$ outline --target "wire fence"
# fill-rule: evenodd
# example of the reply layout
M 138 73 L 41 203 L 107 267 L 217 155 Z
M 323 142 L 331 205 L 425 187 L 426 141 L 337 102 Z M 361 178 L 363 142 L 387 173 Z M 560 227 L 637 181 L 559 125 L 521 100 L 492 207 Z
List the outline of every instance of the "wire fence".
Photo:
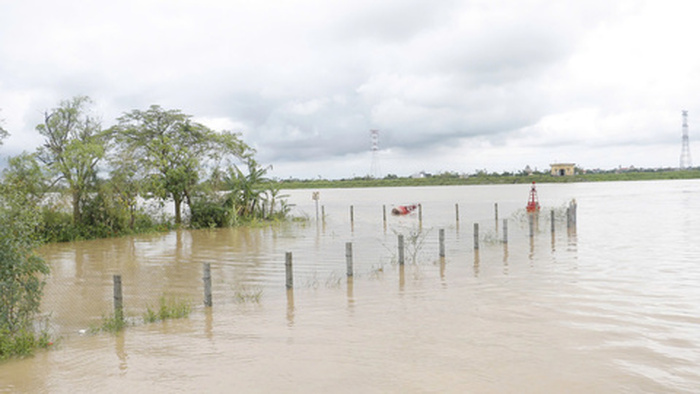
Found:
M 517 210 L 506 217 L 494 205 L 493 217 L 460 224 L 459 204 L 455 204 L 454 219 L 452 226 L 422 227 L 421 208 L 416 212 L 417 220 L 386 226 L 386 216 L 382 217 L 383 229 L 369 232 L 362 224 L 353 223 L 355 210 L 349 209 L 349 222 L 341 220 L 326 227 L 324 213 L 317 222 L 283 225 L 274 229 L 264 228 L 176 231 L 171 233 L 45 246 L 42 253 L 52 266 L 52 274 L 45 287 L 42 310 L 52 332 L 58 336 L 80 335 L 97 330 L 120 309 L 128 322 L 138 324 L 146 321 L 149 314 L 166 305 L 187 305 L 195 311 L 213 305 L 217 306 L 243 302 L 259 302 L 264 293 L 281 293 L 285 289 L 318 287 L 320 283 L 340 283 L 341 278 L 353 276 L 360 280 L 384 271 L 384 267 L 435 261 L 481 250 L 481 259 L 488 253 L 502 253 L 496 246 L 530 237 L 560 228 L 566 223 L 566 229 L 575 228 L 576 209 L 574 201 L 568 207 L 546 210 L 535 216 Z

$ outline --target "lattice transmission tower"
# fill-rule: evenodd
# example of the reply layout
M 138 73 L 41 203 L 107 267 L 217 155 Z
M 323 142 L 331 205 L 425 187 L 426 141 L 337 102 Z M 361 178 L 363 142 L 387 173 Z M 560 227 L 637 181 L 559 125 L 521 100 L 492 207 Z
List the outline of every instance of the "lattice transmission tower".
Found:
M 682 114 L 683 119 L 682 128 L 682 149 L 680 157 L 680 168 L 683 169 L 692 167 L 689 144 L 689 139 L 688 124 L 687 119 L 688 111 L 683 109 Z
M 372 161 L 370 171 L 370 176 L 376 179 L 381 178 L 381 173 L 378 154 L 379 154 L 379 130 L 370 130 L 371 141 Z

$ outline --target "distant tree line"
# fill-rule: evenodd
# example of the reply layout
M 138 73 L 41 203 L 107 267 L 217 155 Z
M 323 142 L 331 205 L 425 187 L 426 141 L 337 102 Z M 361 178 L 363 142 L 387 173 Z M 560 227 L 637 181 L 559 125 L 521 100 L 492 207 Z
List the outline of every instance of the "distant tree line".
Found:
M 700 168 L 695 168 L 680 170 L 673 168 L 651 169 L 642 169 L 584 170 L 577 167 L 574 176 L 553 176 L 548 172 L 534 171 L 530 172 L 522 171 L 516 173 L 506 172 L 499 173 L 480 170 L 468 175 L 454 172 L 444 172 L 437 174 L 425 174 L 421 177 L 401 177 L 394 174 L 389 174 L 382 178 L 374 178 L 368 176 L 334 180 L 318 179 L 295 179 L 279 180 L 280 186 L 284 189 L 342 188 L 377 187 L 439 186 L 497 184 L 521 184 L 534 182 L 541 183 L 562 183 L 585 182 L 657 180 L 688 179 L 700 179 Z

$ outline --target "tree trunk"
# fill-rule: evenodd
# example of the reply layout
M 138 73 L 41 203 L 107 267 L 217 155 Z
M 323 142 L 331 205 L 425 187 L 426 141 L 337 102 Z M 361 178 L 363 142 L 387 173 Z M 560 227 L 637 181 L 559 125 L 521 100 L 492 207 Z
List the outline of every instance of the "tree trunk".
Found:
M 73 214 L 73 224 L 76 225 L 80 223 L 81 221 L 80 199 L 80 194 L 77 190 L 73 190 L 72 194 Z
M 132 231 L 134 229 L 135 221 L 135 205 L 131 205 L 129 208 L 130 217 L 129 220 L 129 227 Z
M 175 210 L 175 223 L 178 227 L 180 225 L 182 221 L 181 214 L 181 207 L 182 199 L 181 197 L 177 195 L 173 195 L 174 204 Z

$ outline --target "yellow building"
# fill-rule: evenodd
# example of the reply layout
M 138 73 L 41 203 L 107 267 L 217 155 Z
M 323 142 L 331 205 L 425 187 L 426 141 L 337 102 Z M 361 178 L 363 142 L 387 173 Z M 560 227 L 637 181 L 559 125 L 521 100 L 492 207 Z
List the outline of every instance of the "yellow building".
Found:
M 573 176 L 575 171 L 575 163 L 558 163 L 556 164 L 550 164 L 551 170 L 551 176 Z

